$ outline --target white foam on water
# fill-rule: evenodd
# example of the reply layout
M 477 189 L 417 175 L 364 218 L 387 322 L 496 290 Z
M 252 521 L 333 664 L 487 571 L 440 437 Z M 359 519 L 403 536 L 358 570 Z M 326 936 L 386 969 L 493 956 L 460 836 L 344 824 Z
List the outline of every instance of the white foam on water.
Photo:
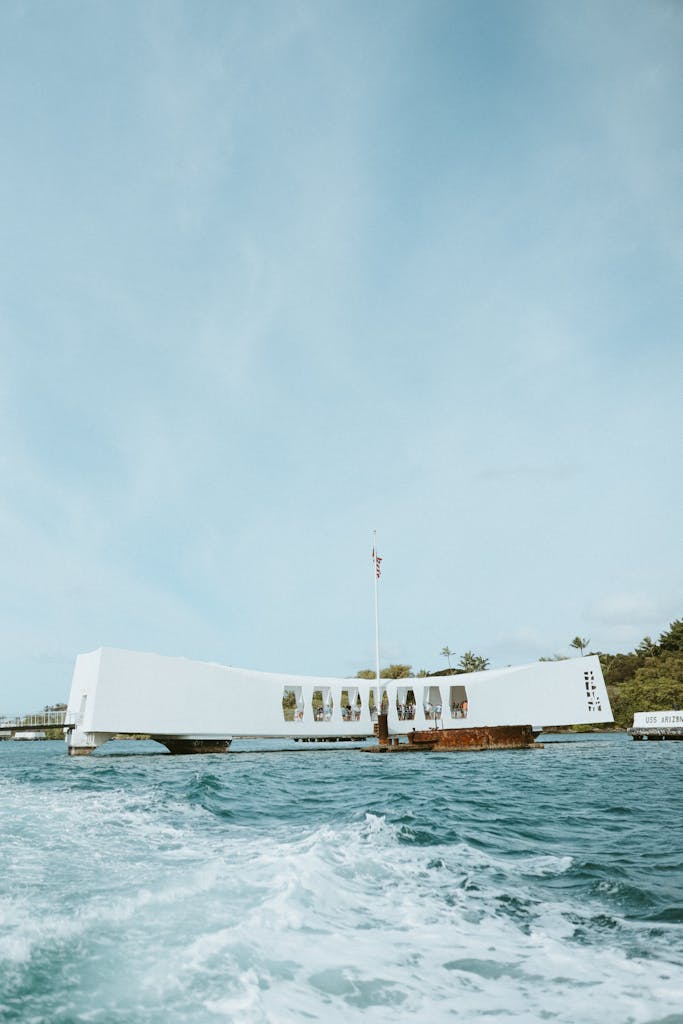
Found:
M 656 985 L 657 1008 L 674 1012 L 680 999 L 683 976 L 672 964 L 628 959 L 618 948 L 570 944 L 573 931 L 562 902 L 528 909 L 524 928 L 495 902 L 511 894 L 505 881 L 493 884 L 487 876 L 511 876 L 509 869 L 482 853 L 465 847 L 415 848 L 397 843 L 397 830 L 374 819 L 363 824 L 338 830 L 326 825 L 303 836 L 227 844 L 225 872 L 217 874 L 210 907 L 204 906 L 203 931 L 168 950 L 159 991 L 170 974 L 179 980 L 181 990 L 191 991 L 199 977 L 209 994 L 202 1004 L 208 1013 L 248 1020 L 318 1020 L 323 1004 L 325 1019 L 340 1020 L 354 1007 L 371 1020 L 395 1019 L 397 1011 L 427 1014 L 431 1020 L 446 1019 L 453 1012 L 539 1018 L 546 1013 L 560 1021 L 600 1021 L 617 999 L 627 1020 L 650 1020 L 658 972 L 669 972 L 668 986 Z M 239 917 L 228 919 L 237 887 L 251 891 Z M 481 887 L 474 894 L 466 885 L 474 877 Z M 557 871 L 567 870 L 566 858 L 558 858 Z M 524 901 L 515 880 L 515 898 Z
M 591 920 L 605 909 L 595 898 L 578 905 L 570 890 L 541 898 L 539 884 L 570 872 L 572 857 L 534 854 L 506 860 L 461 842 L 421 846 L 379 814 L 337 825 L 274 824 L 268 829 L 223 824 L 200 806 L 164 799 L 154 787 L 136 789 L 134 802 L 125 790 L 34 794 L 38 802 L 28 807 L 26 786 L 10 783 L 2 792 L 3 820 L 10 822 L 0 853 L 0 972 L 6 986 L 18 986 L 36 964 L 69 961 L 73 1020 L 194 1022 L 346 1022 L 352 1014 L 374 1023 L 418 1015 L 433 1022 L 491 1016 L 520 1021 L 554 1020 L 565 1024 L 600 1024 L 609 1019 L 638 1024 L 678 1013 L 683 1002 L 683 969 L 680 952 L 669 949 L 665 930 L 652 940 L 649 959 L 627 954 L 619 937 L 640 925 L 613 917 L 612 928 L 598 933 Z M 585 927 L 587 940 L 576 939 L 577 925 Z

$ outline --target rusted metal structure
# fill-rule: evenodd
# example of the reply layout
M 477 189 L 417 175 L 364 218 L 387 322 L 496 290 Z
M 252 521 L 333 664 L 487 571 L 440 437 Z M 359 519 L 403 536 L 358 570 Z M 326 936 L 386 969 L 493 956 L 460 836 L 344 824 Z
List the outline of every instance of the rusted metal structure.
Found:
M 379 715 L 377 746 L 364 748 L 366 752 L 389 753 L 406 753 L 418 751 L 478 751 L 498 749 L 520 749 L 541 748 L 542 744 L 535 743 L 536 732 L 531 725 L 519 725 L 467 727 L 455 729 L 446 729 L 435 727 L 425 730 L 413 730 L 405 736 L 391 736 L 388 729 L 385 715 Z

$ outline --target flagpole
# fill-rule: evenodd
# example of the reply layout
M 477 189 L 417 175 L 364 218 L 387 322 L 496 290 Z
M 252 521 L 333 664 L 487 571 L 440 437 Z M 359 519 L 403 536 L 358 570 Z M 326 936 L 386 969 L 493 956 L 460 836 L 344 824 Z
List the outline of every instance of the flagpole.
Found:
M 376 535 L 376 529 L 373 533 L 373 561 L 374 595 L 375 627 L 376 680 L 376 708 L 378 716 L 381 710 L 380 687 L 380 651 L 379 628 L 378 601 L 378 573 L 377 568 L 378 564 L 377 559 L 378 557 Z

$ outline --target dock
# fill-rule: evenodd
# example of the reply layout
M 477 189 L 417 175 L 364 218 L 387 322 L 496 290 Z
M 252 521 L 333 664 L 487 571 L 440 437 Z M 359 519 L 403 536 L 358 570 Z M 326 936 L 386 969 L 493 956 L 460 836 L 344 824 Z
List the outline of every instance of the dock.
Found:
M 634 714 L 634 724 L 627 732 L 635 741 L 654 741 L 683 740 L 683 712 L 677 709 L 665 711 L 653 711 Z

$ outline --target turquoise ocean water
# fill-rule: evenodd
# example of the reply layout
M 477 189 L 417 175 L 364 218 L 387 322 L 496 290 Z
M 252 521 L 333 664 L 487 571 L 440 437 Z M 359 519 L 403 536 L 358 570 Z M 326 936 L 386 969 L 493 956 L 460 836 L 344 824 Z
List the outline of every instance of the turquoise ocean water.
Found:
M 96 757 L 69 760 L 61 743 L 0 743 L 0 1021 L 179 1024 L 183 1022 L 301 1022 L 493 1020 L 579 1022 L 683 1022 L 683 743 L 636 744 L 622 735 L 553 739 L 540 751 L 375 756 L 347 749 L 241 742 L 231 754 L 170 758 L 152 744 L 112 743 Z

